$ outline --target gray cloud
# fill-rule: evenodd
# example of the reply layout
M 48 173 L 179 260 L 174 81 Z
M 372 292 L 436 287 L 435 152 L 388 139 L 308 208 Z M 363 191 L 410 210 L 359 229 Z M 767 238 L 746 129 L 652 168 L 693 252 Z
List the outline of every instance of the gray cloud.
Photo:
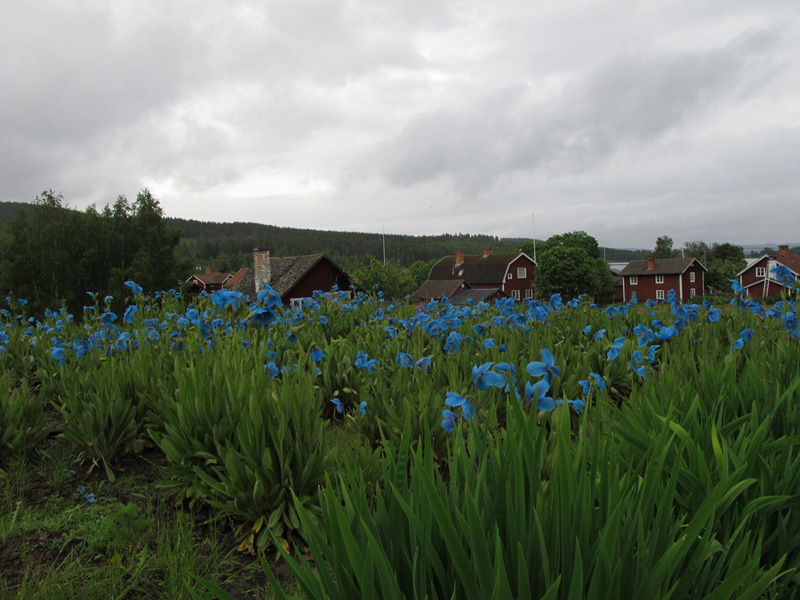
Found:
M 72 205 L 102 204 L 150 185 L 170 215 L 204 219 L 269 221 L 280 225 L 416 233 L 466 231 L 518 236 L 530 234 L 527 215 L 535 211 L 542 235 L 583 228 L 606 240 L 655 240 L 656 227 L 741 238 L 789 229 L 796 199 L 800 111 L 800 5 L 779 0 L 756 3 L 726 0 L 602 4 L 586 1 L 545 4 L 511 0 L 491 5 L 475 0 L 276 0 L 79 1 L 38 0 L 0 5 L 0 162 L 1 200 L 30 200 L 45 187 L 60 190 Z M 752 204 L 771 207 L 752 219 Z
M 477 101 L 467 109 L 459 111 L 444 109 L 423 113 L 412 118 L 399 134 L 377 144 L 366 159 L 352 167 L 352 171 L 376 174 L 397 186 L 412 186 L 421 182 L 444 178 L 460 193 L 472 197 L 491 190 L 517 172 L 542 168 L 573 172 L 589 168 L 613 154 L 620 146 L 649 142 L 684 124 L 699 112 L 711 109 L 721 98 L 739 90 L 739 79 L 751 60 L 769 41 L 769 35 L 758 34 L 735 40 L 725 47 L 696 53 L 678 53 L 668 56 L 644 56 L 629 54 L 618 56 L 588 76 L 564 86 L 560 93 L 541 101 L 531 98 L 531 91 L 519 85 Z

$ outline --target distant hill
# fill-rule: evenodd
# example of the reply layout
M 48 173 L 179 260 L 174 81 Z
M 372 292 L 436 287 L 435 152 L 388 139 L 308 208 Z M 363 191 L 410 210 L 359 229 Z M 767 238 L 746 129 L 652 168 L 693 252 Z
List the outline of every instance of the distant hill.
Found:
M 491 248 L 497 253 L 516 252 L 522 239 L 470 234 L 445 234 L 434 236 L 418 236 L 354 232 L 322 231 L 243 222 L 221 223 L 169 218 L 168 223 L 182 230 L 184 237 L 181 243 L 181 250 L 198 262 L 223 258 L 239 264 L 245 263 L 249 265 L 253 248 L 257 247 L 269 249 L 271 254 L 278 257 L 319 253 L 325 253 L 346 269 L 364 261 L 367 256 L 382 260 L 384 255 L 384 242 L 386 257 L 406 267 L 416 261 L 430 261 L 462 249 L 467 254 L 481 253 L 484 248 Z
M 269 249 L 272 255 L 278 257 L 319 253 L 325 253 L 347 270 L 351 270 L 372 257 L 382 261 L 385 252 L 386 258 L 406 267 L 416 261 L 431 261 L 461 250 L 468 254 L 479 254 L 485 248 L 491 248 L 498 253 L 516 252 L 520 244 L 529 240 L 522 238 L 501 238 L 494 236 L 475 234 L 444 234 L 432 236 L 419 236 L 337 231 L 324 231 L 285 227 L 249 222 L 218 223 L 167 217 L 166 222 L 182 231 L 183 237 L 178 250 L 197 265 L 208 266 L 221 271 L 234 271 L 240 267 L 251 265 L 253 248 L 258 247 Z M 623 262 L 645 258 L 652 249 L 601 248 L 601 255 L 610 262 Z M 0 202 L 0 224 L 15 217 L 17 210 L 31 207 L 28 203 Z M 746 255 L 752 250 L 758 255 L 764 254 L 762 250 L 771 246 L 749 245 L 744 247 Z

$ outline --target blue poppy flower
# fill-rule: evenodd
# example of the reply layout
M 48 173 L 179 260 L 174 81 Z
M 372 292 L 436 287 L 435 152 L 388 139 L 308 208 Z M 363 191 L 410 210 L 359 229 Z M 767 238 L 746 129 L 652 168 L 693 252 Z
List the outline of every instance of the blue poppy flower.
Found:
M 314 348 L 311 353 L 311 358 L 314 362 L 318 362 L 326 358 L 326 356 L 323 351 L 319 348 Z
M 477 388 L 482 391 L 487 390 L 491 387 L 504 387 L 506 383 L 505 378 L 500 374 L 489 370 L 492 366 L 494 362 L 488 362 L 483 364 L 479 367 L 476 365 L 473 366 L 472 373 L 474 382 Z
M 410 354 L 406 353 L 398 353 L 395 358 L 397 364 L 404 368 L 411 369 L 414 367 L 415 363 L 413 358 Z
M 423 357 L 416 361 L 415 367 L 419 369 L 426 370 L 431 363 L 431 358 L 427 357 Z
M 646 367 L 643 363 L 643 358 L 641 350 L 635 350 L 632 355 L 630 364 L 632 369 L 641 377 L 644 377 L 645 373 Z
M 671 326 L 666 327 L 661 327 L 660 331 L 655 334 L 661 341 L 666 341 L 678 335 L 678 328 Z
M 459 418 L 459 416 L 454 412 L 446 409 L 442 411 L 443 419 L 441 423 L 441 427 L 447 431 L 452 433 Z
M 330 402 L 334 404 L 336 408 L 335 408 L 337 412 L 342 413 L 343 411 L 343 407 L 340 399 L 335 397 L 331 399 L 330 398 Z
M 743 339 L 745 342 L 749 342 L 753 337 L 754 336 L 754 332 L 751 328 L 746 328 L 741 332 L 739 337 Z
M 647 346 L 654 338 L 654 334 L 652 330 L 641 324 L 634 327 L 633 332 L 638 336 L 637 341 L 638 345 L 641 347 Z
M 536 400 L 537 404 L 537 409 L 544 412 L 552 411 L 555 407 L 555 403 L 553 399 L 547 395 L 550 387 L 550 383 L 547 379 L 543 379 L 535 383 L 526 382 L 525 389 L 525 395 L 528 402 L 529 403 Z
M 131 288 L 133 294 L 136 295 L 141 295 L 142 293 L 142 288 L 134 282 L 132 281 L 127 281 L 123 284 Z
M 593 337 L 593 340 L 601 340 L 603 339 L 606 332 L 606 329 L 601 329 L 597 331 Z
M 591 325 L 587 325 L 587 326 L 583 328 L 582 332 L 584 336 L 588 336 L 589 332 L 590 334 L 592 330 L 592 326 Z
M 65 354 L 64 349 L 58 346 L 54 346 L 56 347 L 51 348 L 51 357 L 59 361 L 59 366 L 63 366 L 65 361 Z
M 542 348 L 541 353 L 542 361 L 533 361 L 528 363 L 527 368 L 527 372 L 534 377 L 544 376 L 546 381 L 551 382 L 554 377 L 560 377 L 560 370 L 555 366 L 553 354 L 546 348 Z
M 474 407 L 467 399 L 454 392 L 447 392 L 445 402 L 447 406 L 456 407 L 461 407 L 463 418 L 467 421 L 471 420 L 474 415 Z
M 361 401 L 359 405 L 359 410 L 362 415 L 366 415 L 366 411 L 367 401 Z

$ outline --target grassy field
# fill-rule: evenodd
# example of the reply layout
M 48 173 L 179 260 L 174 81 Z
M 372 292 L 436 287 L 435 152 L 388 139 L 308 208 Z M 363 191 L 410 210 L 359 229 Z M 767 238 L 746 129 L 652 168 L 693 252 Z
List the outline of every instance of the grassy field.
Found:
M 298 307 L 280 307 L 272 294 L 250 301 L 230 292 L 189 299 L 167 292 L 146 296 L 132 281 L 124 315 L 112 314 L 102 298 L 87 306 L 79 323 L 63 310 L 32 318 L 19 298 L 0 303 L 0 404 L 0 592 L 8 598 L 258 598 L 267 597 L 356 598 L 793 598 L 800 594 L 800 358 L 795 303 L 786 297 L 768 307 L 734 294 L 732 303 L 682 305 L 672 297 L 665 302 L 600 308 L 580 299 L 455 307 L 445 301 L 419 305 L 385 300 L 381 294 L 322 294 Z

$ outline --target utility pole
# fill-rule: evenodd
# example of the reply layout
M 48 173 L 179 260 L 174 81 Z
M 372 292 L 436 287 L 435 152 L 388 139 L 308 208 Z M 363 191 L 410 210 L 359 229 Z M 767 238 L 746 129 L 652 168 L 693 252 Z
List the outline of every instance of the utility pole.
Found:
M 385 266 L 386 262 L 386 258 L 385 237 L 385 224 L 383 227 L 382 243 L 383 247 L 383 263 Z

